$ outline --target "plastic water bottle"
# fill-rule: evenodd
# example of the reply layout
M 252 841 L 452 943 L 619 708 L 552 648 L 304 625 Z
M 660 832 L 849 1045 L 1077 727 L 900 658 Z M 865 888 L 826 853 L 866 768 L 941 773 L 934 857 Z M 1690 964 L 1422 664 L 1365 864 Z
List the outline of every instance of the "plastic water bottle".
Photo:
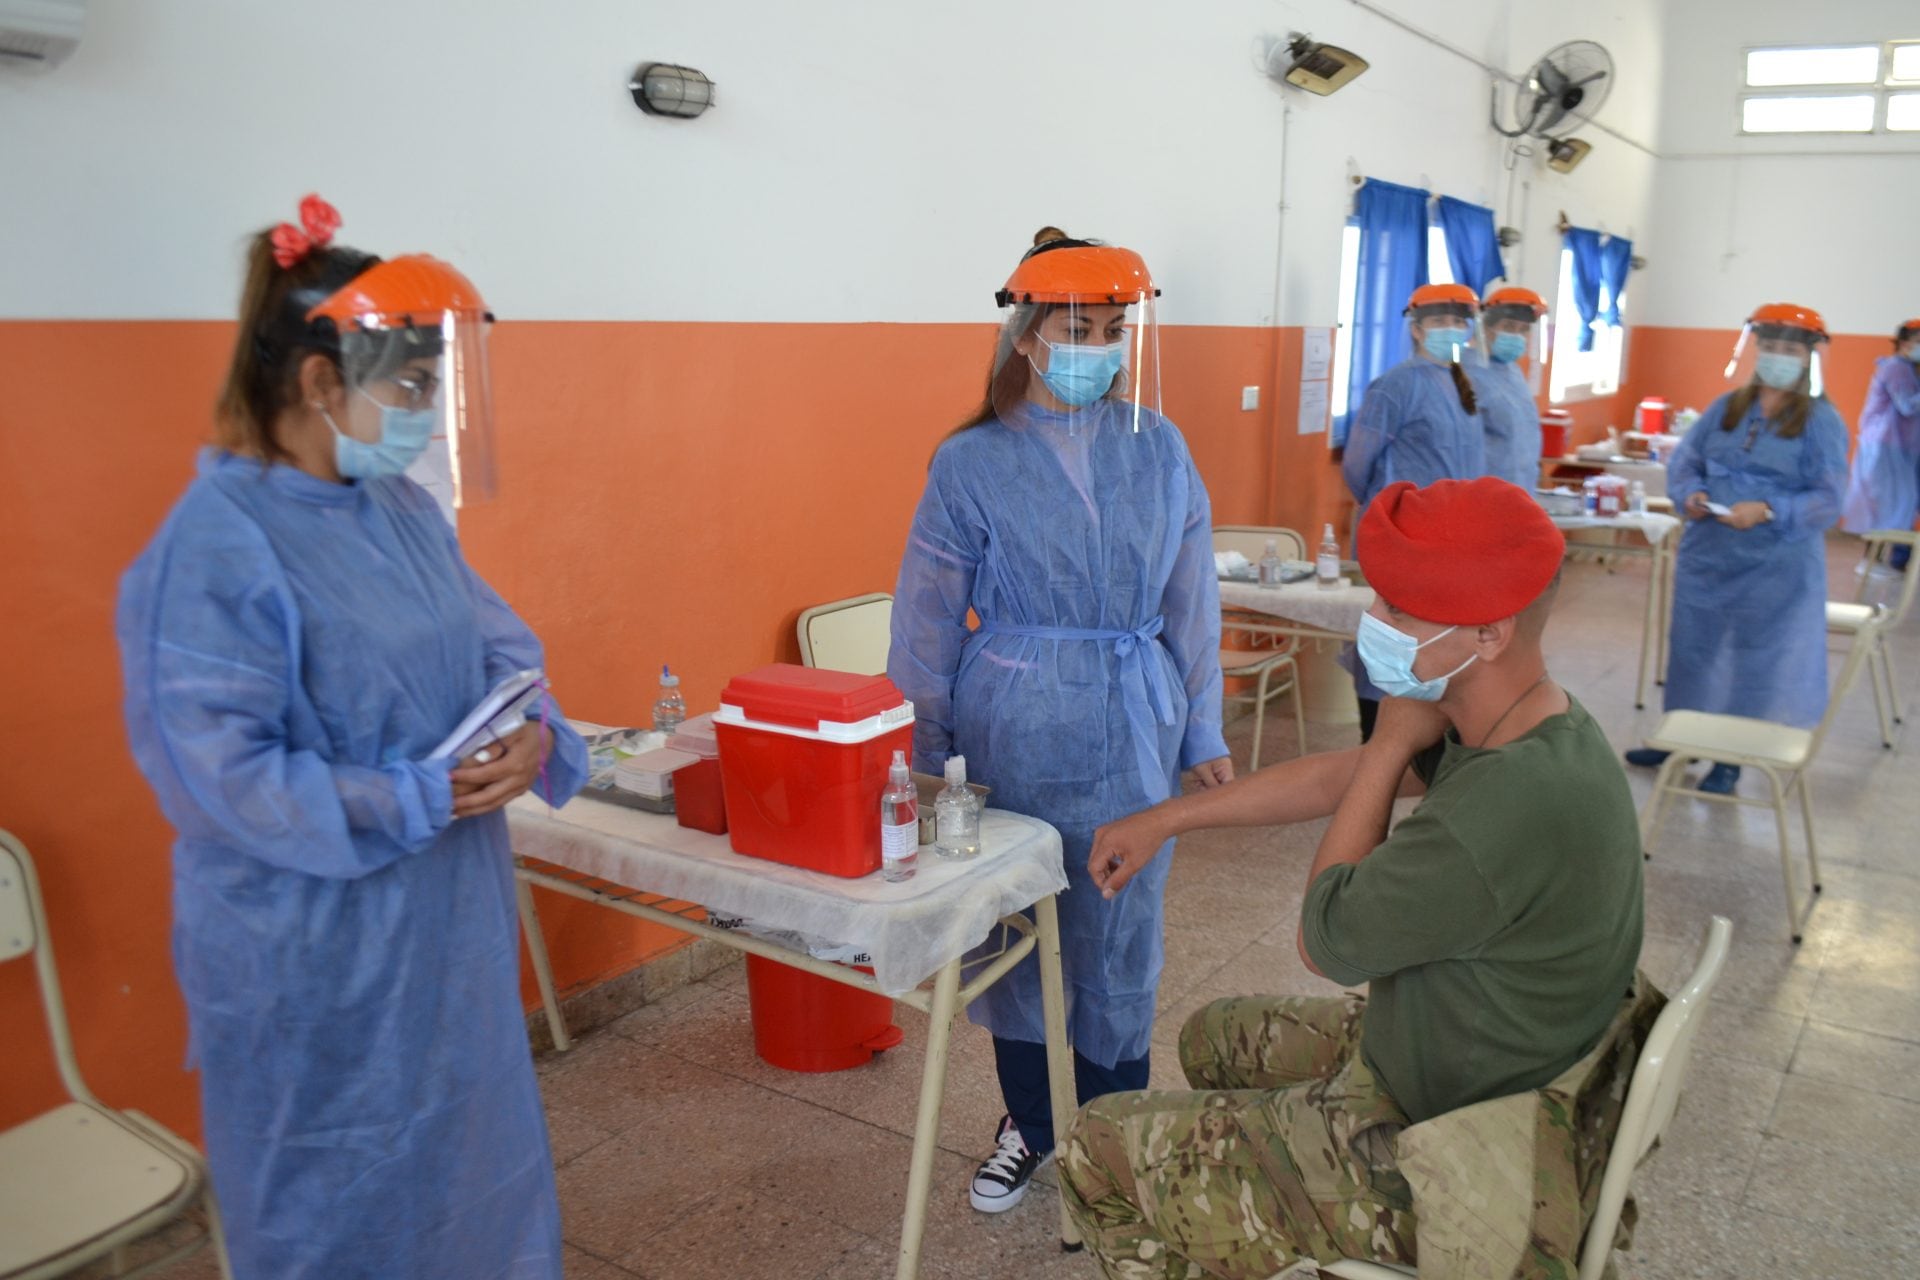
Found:
M 1258 582 L 1261 587 L 1276 588 L 1282 585 L 1284 563 L 1279 554 L 1277 539 L 1268 539 L 1265 550 L 1258 564 Z
M 958 860 L 974 858 L 981 851 L 980 835 L 982 800 L 966 786 L 966 762 L 964 756 L 951 756 L 945 766 L 946 788 L 937 796 L 935 804 L 936 834 L 936 853 L 941 857 Z
M 915 874 L 919 841 L 919 828 L 917 791 L 903 751 L 894 751 L 888 786 L 881 800 L 882 876 L 886 881 L 897 882 L 909 879 Z
M 680 678 L 672 674 L 669 667 L 663 663 L 661 679 L 661 694 L 653 705 L 652 722 L 654 730 L 670 733 L 679 727 L 686 718 L 686 705 L 680 690 Z
M 1316 557 L 1316 578 L 1318 586 L 1323 589 L 1337 588 L 1343 585 L 1341 579 L 1339 546 L 1332 523 L 1327 523 L 1324 527 L 1322 539 Z
M 1647 497 L 1644 482 L 1636 480 L 1631 483 L 1629 492 L 1628 509 L 1630 514 L 1637 515 L 1645 515 L 1647 511 Z

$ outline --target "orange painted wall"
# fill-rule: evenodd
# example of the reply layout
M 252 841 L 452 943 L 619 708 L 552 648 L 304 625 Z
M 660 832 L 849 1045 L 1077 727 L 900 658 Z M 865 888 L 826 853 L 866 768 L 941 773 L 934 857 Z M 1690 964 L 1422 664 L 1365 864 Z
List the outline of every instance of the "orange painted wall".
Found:
M 810 603 L 890 587 L 930 452 L 979 394 L 994 334 L 991 326 L 503 323 L 494 338 L 504 496 L 498 504 L 462 514 L 468 556 L 544 637 L 556 687 L 569 712 L 592 720 L 634 722 L 648 714 L 660 661 L 674 662 L 695 707 L 710 706 L 731 673 L 774 659 L 796 660 L 793 620 Z M 170 833 L 124 745 L 112 610 L 117 580 L 189 479 L 230 343 L 231 326 L 212 322 L 0 322 L 0 595 L 13 607 L 0 636 L 0 742 L 0 823 L 26 840 L 40 867 L 82 1067 L 98 1093 L 197 1134 L 197 1087 L 184 1069 L 184 1010 L 172 980 L 168 946 Z M 1300 339 L 1297 329 L 1181 328 L 1163 334 L 1169 413 L 1187 434 L 1222 523 L 1344 524 L 1344 489 L 1323 436 L 1294 433 Z M 678 935 L 542 894 L 540 908 L 562 985 L 588 986 L 677 943 Z M 0 967 L 0 1025 L 7 1028 L 0 1126 L 54 1102 L 58 1092 L 25 965 Z M 1241 412 L 1240 388 L 1259 386 L 1261 410 Z

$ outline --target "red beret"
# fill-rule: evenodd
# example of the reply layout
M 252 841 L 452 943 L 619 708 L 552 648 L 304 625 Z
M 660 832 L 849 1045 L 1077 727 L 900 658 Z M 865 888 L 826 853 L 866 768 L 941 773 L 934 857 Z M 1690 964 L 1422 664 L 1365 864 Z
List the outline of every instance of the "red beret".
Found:
M 1478 625 L 1514 616 L 1536 600 L 1558 572 L 1565 552 L 1564 537 L 1532 495 L 1503 479 L 1484 477 L 1472 480 L 1442 480 L 1421 489 L 1405 481 L 1389 485 L 1371 503 L 1357 528 L 1356 557 L 1369 584 L 1392 607 L 1422 620 L 1449 625 Z

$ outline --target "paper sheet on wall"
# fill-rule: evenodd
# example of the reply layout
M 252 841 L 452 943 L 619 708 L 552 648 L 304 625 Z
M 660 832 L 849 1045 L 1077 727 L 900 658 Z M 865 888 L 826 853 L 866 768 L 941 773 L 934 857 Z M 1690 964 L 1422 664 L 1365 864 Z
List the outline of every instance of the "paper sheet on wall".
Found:
M 1303 381 L 1300 390 L 1297 431 L 1301 435 L 1318 434 L 1327 431 L 1330 404 L 1330 383 L 1326 381 Z
M 1303 381 L 1327 380 L 1331 376 L 1333 352 L 1333 330 L 1323 327 L 1309 327 L 1303 330 L 1303 340 L 1301 377 Z

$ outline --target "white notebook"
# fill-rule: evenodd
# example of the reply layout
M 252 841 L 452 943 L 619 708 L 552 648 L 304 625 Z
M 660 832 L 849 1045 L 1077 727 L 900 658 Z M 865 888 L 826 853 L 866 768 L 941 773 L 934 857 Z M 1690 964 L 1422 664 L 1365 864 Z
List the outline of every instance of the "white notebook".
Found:
M 514 672 L 499 683 L 486 695 L 436 749 L 430 759 L 464 759 L 482 747 L 520 728 L 546 695 L 544 669 L 532 668 Z

